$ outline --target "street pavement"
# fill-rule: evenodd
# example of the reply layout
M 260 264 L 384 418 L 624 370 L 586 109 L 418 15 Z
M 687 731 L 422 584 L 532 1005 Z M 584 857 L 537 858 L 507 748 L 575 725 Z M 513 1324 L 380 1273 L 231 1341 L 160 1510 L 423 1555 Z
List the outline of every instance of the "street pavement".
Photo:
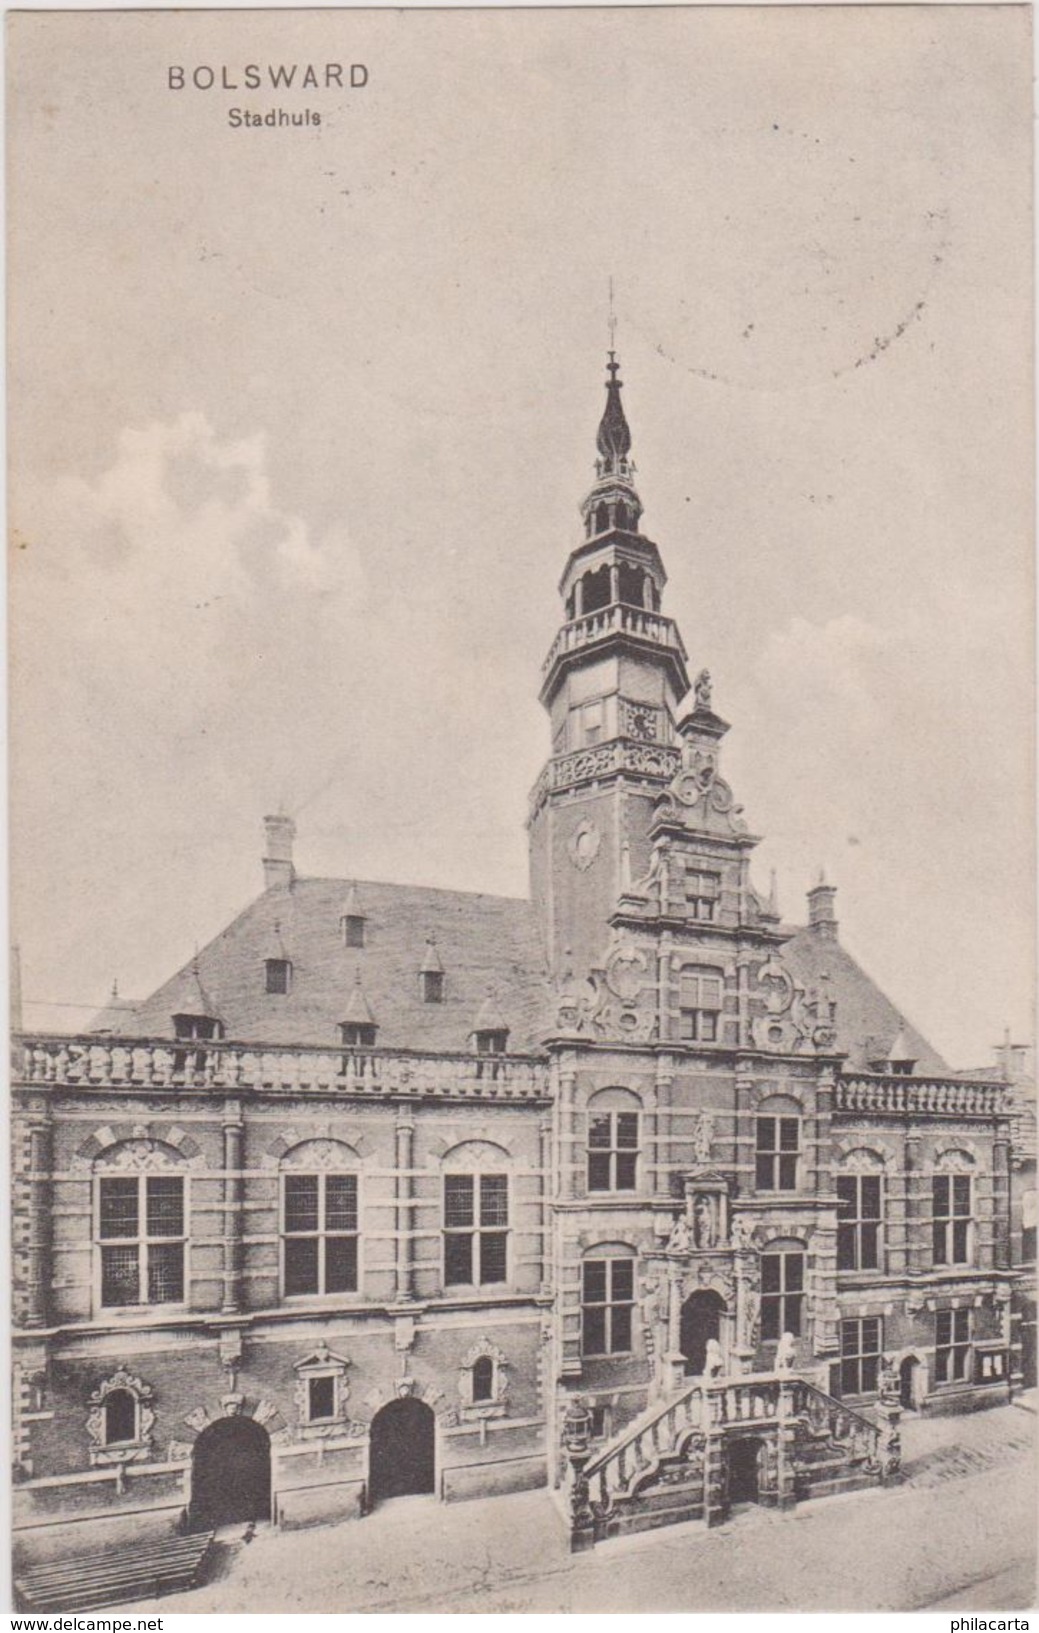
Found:
M 237 1529 L 221 1536 L 217 1578 L 191 1593 L 132 1607 L 142 1614 L 159 1605 L 170 1611 L 360 1611 L 569 1612 L 1020 1610 L 1036 1605 L 1035 1416 L 1017 1406 L 967 1417 L 907 1421 L 903 1431 L 907 1482 L 898 1488 L 860 1492 L 807 1503 L 785 1514 L 750 1505 L 714 1531 L 693 1523 L 602 1544 L 589 1554 L 569 1555 L 561 1516 L 545 1492 L 446 1506 L 430 1498 L 401 1498 L 362 1521 L 285 1535 L 264 1528 L 246 1545 Z

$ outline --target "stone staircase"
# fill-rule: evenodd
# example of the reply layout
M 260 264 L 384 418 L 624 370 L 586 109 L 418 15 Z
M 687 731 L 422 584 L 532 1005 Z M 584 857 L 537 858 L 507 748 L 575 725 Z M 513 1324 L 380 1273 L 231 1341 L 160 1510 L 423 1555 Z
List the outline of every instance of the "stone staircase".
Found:
M 568 1501 L 572 1549 L 587 1548 L 604 1539 L 698 1518 L 712 1526 L 726 1520 L 734 1503 L 742 1499 L 785 1509 L 800 1501 L 895 1481 L 899 1471 L 898 1406 L 889 1401 L 878 1404 L 879 1422 L 829 1396 L 803 1378 L 786 1372 L 692 1380 L 663 1402 L 657 1402 L 592 1457 L 579 1437 L 567 1443 L 570 1466 Z

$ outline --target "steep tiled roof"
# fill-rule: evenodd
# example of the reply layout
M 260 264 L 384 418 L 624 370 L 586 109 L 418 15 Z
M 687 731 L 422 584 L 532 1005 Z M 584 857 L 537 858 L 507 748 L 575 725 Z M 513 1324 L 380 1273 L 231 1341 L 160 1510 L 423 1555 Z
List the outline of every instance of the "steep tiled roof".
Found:
M 199 982 L 230 1040 L 333 1046 L 348 1015 L 359 972 L 366 1004 L 377 1019 L 380 1047 L 471 1053 L 473 1026 L 491 990 L 508 1027 L 510 1053 L 538 1049 L 548 985 L 532 905 L 519 899 L 362 881 L 355 886 L 365 919 L 365 946 L 355 950 L 344 945 L 340 919 L 350 886 L 342 879 L 298 878 L 292 885 L 270 888 L 197 955 L 197 978 L 190 963 L 139 1006 L 134 1028 L 143 1035 L 171 1036 L 174 1013 L 189 1013 Z M 419 978 L 431 937 L 444 972 L 442 1003 L 423 1003 Z M 293 965 L 289 993 L 280 996 L 265 992 L 265 959 L 287 957 Z
M 901 1036 L 900 1049 L 905 1048 L 916 1062 L 915 1071 L 917 1075 L 948 1074 L 948 1067 L 941 1057 L 890 1001 L 836 939 L 808 926 L 795 931 L 783 949 L 783 956 L 796 980 L 808 990 L 817 986 L 824 975 L 829 975 L 829 994 L 836 1004 L 837 1048 L 848 1055 L 848 1066 L 860 1070 L 868 1069 L 869 1061 L 879 1056 L 890 1057 L 892 1044 Z

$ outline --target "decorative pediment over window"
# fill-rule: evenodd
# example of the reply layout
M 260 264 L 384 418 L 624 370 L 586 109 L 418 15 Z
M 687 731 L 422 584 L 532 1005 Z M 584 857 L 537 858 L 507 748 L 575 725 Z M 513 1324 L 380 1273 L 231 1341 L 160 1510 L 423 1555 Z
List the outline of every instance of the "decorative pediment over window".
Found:
M 462 1357 L 458 1381 L 461 1410 L 460 1415 L 463 1420 L 475 1420 L 503 1416 L 507 1408 L 508 1380 L 507 1359 L 503 1351 L 485 1338 L 473 1345 Z
M 969 1151 L 960 1149 L 950 1149 L 941 1153 L 937 1158 L 935 1164 L 935 1170 L 940 1173 L 971 1173 L 976 1165 L 975 1159 Z
M 295 1398 L 298 1410 L 299 1434 L 302 1439 L 326 1438 L 343 1435 L 348 1429 L 347 1404 L 350 1392 L 347 1377 L 349 1358 L 332 1352 L 322 1341 L 312 1352 L 293 1365 L 296 1375 Z
M 86 1425 L 90 1445 L 89 1454 L 92 1466 L 109 1466 L 150 1460 L 152 1453 L 152 1432 L 155 1421 L 152 1388 L 124 1368 L 118 1368 L 89 1398 L 90 1411 Z

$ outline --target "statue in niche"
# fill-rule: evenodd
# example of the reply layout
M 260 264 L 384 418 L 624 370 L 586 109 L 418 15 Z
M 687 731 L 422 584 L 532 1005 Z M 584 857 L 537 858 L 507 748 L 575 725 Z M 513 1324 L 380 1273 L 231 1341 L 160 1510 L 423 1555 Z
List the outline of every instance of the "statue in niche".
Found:
M 738 1251 L 744 1251 L 752 1247 L 753 1225 L 749 1219 L 742 1215 L 737 1215 L 732 1222 L 730 1239 L 732 1248 Z
M 698 1248 L 707 1249 L 714 1247 L 716 1243 L 715 1201 L 711 1196 L 700 1195 L 695 1198 L 693 1209 L 695 1244 Z
M 675 1219 L 667 1244 L 667 1252 L 687 1252 L 691 1246 L 690 1227 L 683 1213 Z

